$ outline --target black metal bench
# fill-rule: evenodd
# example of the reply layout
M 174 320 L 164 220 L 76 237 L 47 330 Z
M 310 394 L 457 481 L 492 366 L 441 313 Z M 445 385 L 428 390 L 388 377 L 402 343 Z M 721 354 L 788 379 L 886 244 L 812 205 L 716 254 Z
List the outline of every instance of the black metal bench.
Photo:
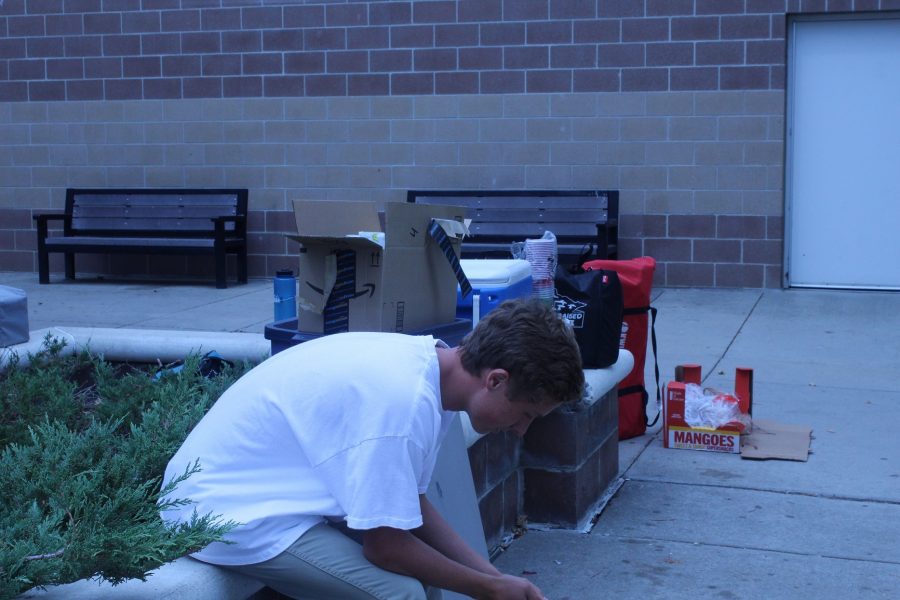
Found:
M 567 190 L 563 191 L 533 190 L 522 191 L 508 190 L 432 191 L 412 190 L 407 193 L 407 202 L 465 206 L 467 210 L 466 218 L 471 218 L 470 235 L 461 246 L 462 258 L 510 258 L 510 244 L 530 238 L 540 238 L 547 229 L 557 237 L 559 264 L 575 264 L 587 259 L 616 259 L 618 254 L 618 211 L 619 193 L 615 190 Z
M 214 256 L 216 288 L 226 288 L 226 254 L 237 254 L 237 282 L 247 283 L 247 220 L 248 189 L 67 189 L 64 214 L 35 214 L 40 284 L 49 283 L 49 252 L 65 253 L 65 278 L 75 279 L 75 253 L 129 253 L 202 254 Z M 63 220 L 62 235 L 48 236 L 48 223 L 52 220 Z

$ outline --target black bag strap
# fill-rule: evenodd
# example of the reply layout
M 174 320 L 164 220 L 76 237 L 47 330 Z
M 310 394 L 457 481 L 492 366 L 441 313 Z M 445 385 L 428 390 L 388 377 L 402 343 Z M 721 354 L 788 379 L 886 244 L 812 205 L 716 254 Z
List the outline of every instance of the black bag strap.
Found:
M 648 428 L 654 426 L 658 421 L 660 417 L 662 409 L 657 349 L 657 341 L 655 331 L 655 323 L 657 316 L 658 308 L 651 306 L 624 308 L 623 315 L 635 314 L 650 313 L 651 321 L 651 341 L 654 358 L 654 369 L 656 385 L 657 414 L 651 423 L 645 415 L 645 422 Z M 649 399 L 649 395 L 645 387 L 633 386 L 638 389 L 627 388 L 620 390 L 620 396 L 638 391 L 642 392 L 643 400 L 645 407 Z
M 595 255 L 594 244 L 590 242 L 586 242 L 586 243 L 582 245 L 581 251 L 578 260 L 577 265 L 583 269 L 584 263 L 592 259 Z
M 649 310 L 651 317 L 651 339 L 654 358 L 654 367 L 656 383 L 657 414 L 652 423 L 648 423 L 648 427 L 654 426 L 658 421 L 662 411 L 662 407 L 660 385 L 660 377 L 658 364 L 657 345 L 655 330 L 655 323 L 658 311 L 656 307 L 649 306 Z

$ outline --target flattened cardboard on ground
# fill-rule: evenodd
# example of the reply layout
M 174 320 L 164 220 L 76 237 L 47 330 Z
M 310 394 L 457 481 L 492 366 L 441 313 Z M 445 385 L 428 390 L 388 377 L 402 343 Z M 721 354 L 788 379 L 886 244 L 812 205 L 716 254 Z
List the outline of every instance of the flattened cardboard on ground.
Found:
M 741 458 L 746 459 L 755 459 L 759 460 L 774 459 L 800 461 L 807 462 L 812 431 L 810 427 L 779 423 L 774 421 L 761 419 L 753 419 L 752 431 L 748 434 L 741 437 Z

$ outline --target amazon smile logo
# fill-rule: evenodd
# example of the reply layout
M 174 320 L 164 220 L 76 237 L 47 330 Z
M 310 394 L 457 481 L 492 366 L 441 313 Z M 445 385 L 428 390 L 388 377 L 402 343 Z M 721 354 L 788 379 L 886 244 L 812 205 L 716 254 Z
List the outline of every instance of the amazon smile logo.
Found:
M 375 284 L 367 283 L 363 285 L 364 289 L 355 291 L 355 292 L 346 294 L 342 297 L 330 297 L 330 299 L 335 301 L 350 300 L 367 295 L 373 298 L 376 287 Z M 316 286 L 309 282 L 306 282 L 307 286 L 316 292 L 324 296 L 324 290 Z M 331 296 L 334 296 L 333 292 Z

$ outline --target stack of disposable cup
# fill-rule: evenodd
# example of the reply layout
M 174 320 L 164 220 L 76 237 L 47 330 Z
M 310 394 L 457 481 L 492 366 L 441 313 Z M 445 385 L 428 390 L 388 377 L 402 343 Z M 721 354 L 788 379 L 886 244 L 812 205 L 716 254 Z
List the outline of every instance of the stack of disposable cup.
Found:
M 557 261 L 557 245 L 556 238 L 551 232 L 546 231 L 541 239 L 526 239 L 525 244 L 525 258 L 532 266 L 533 296 L 553 307 L 555 290 L 554 277 Z

